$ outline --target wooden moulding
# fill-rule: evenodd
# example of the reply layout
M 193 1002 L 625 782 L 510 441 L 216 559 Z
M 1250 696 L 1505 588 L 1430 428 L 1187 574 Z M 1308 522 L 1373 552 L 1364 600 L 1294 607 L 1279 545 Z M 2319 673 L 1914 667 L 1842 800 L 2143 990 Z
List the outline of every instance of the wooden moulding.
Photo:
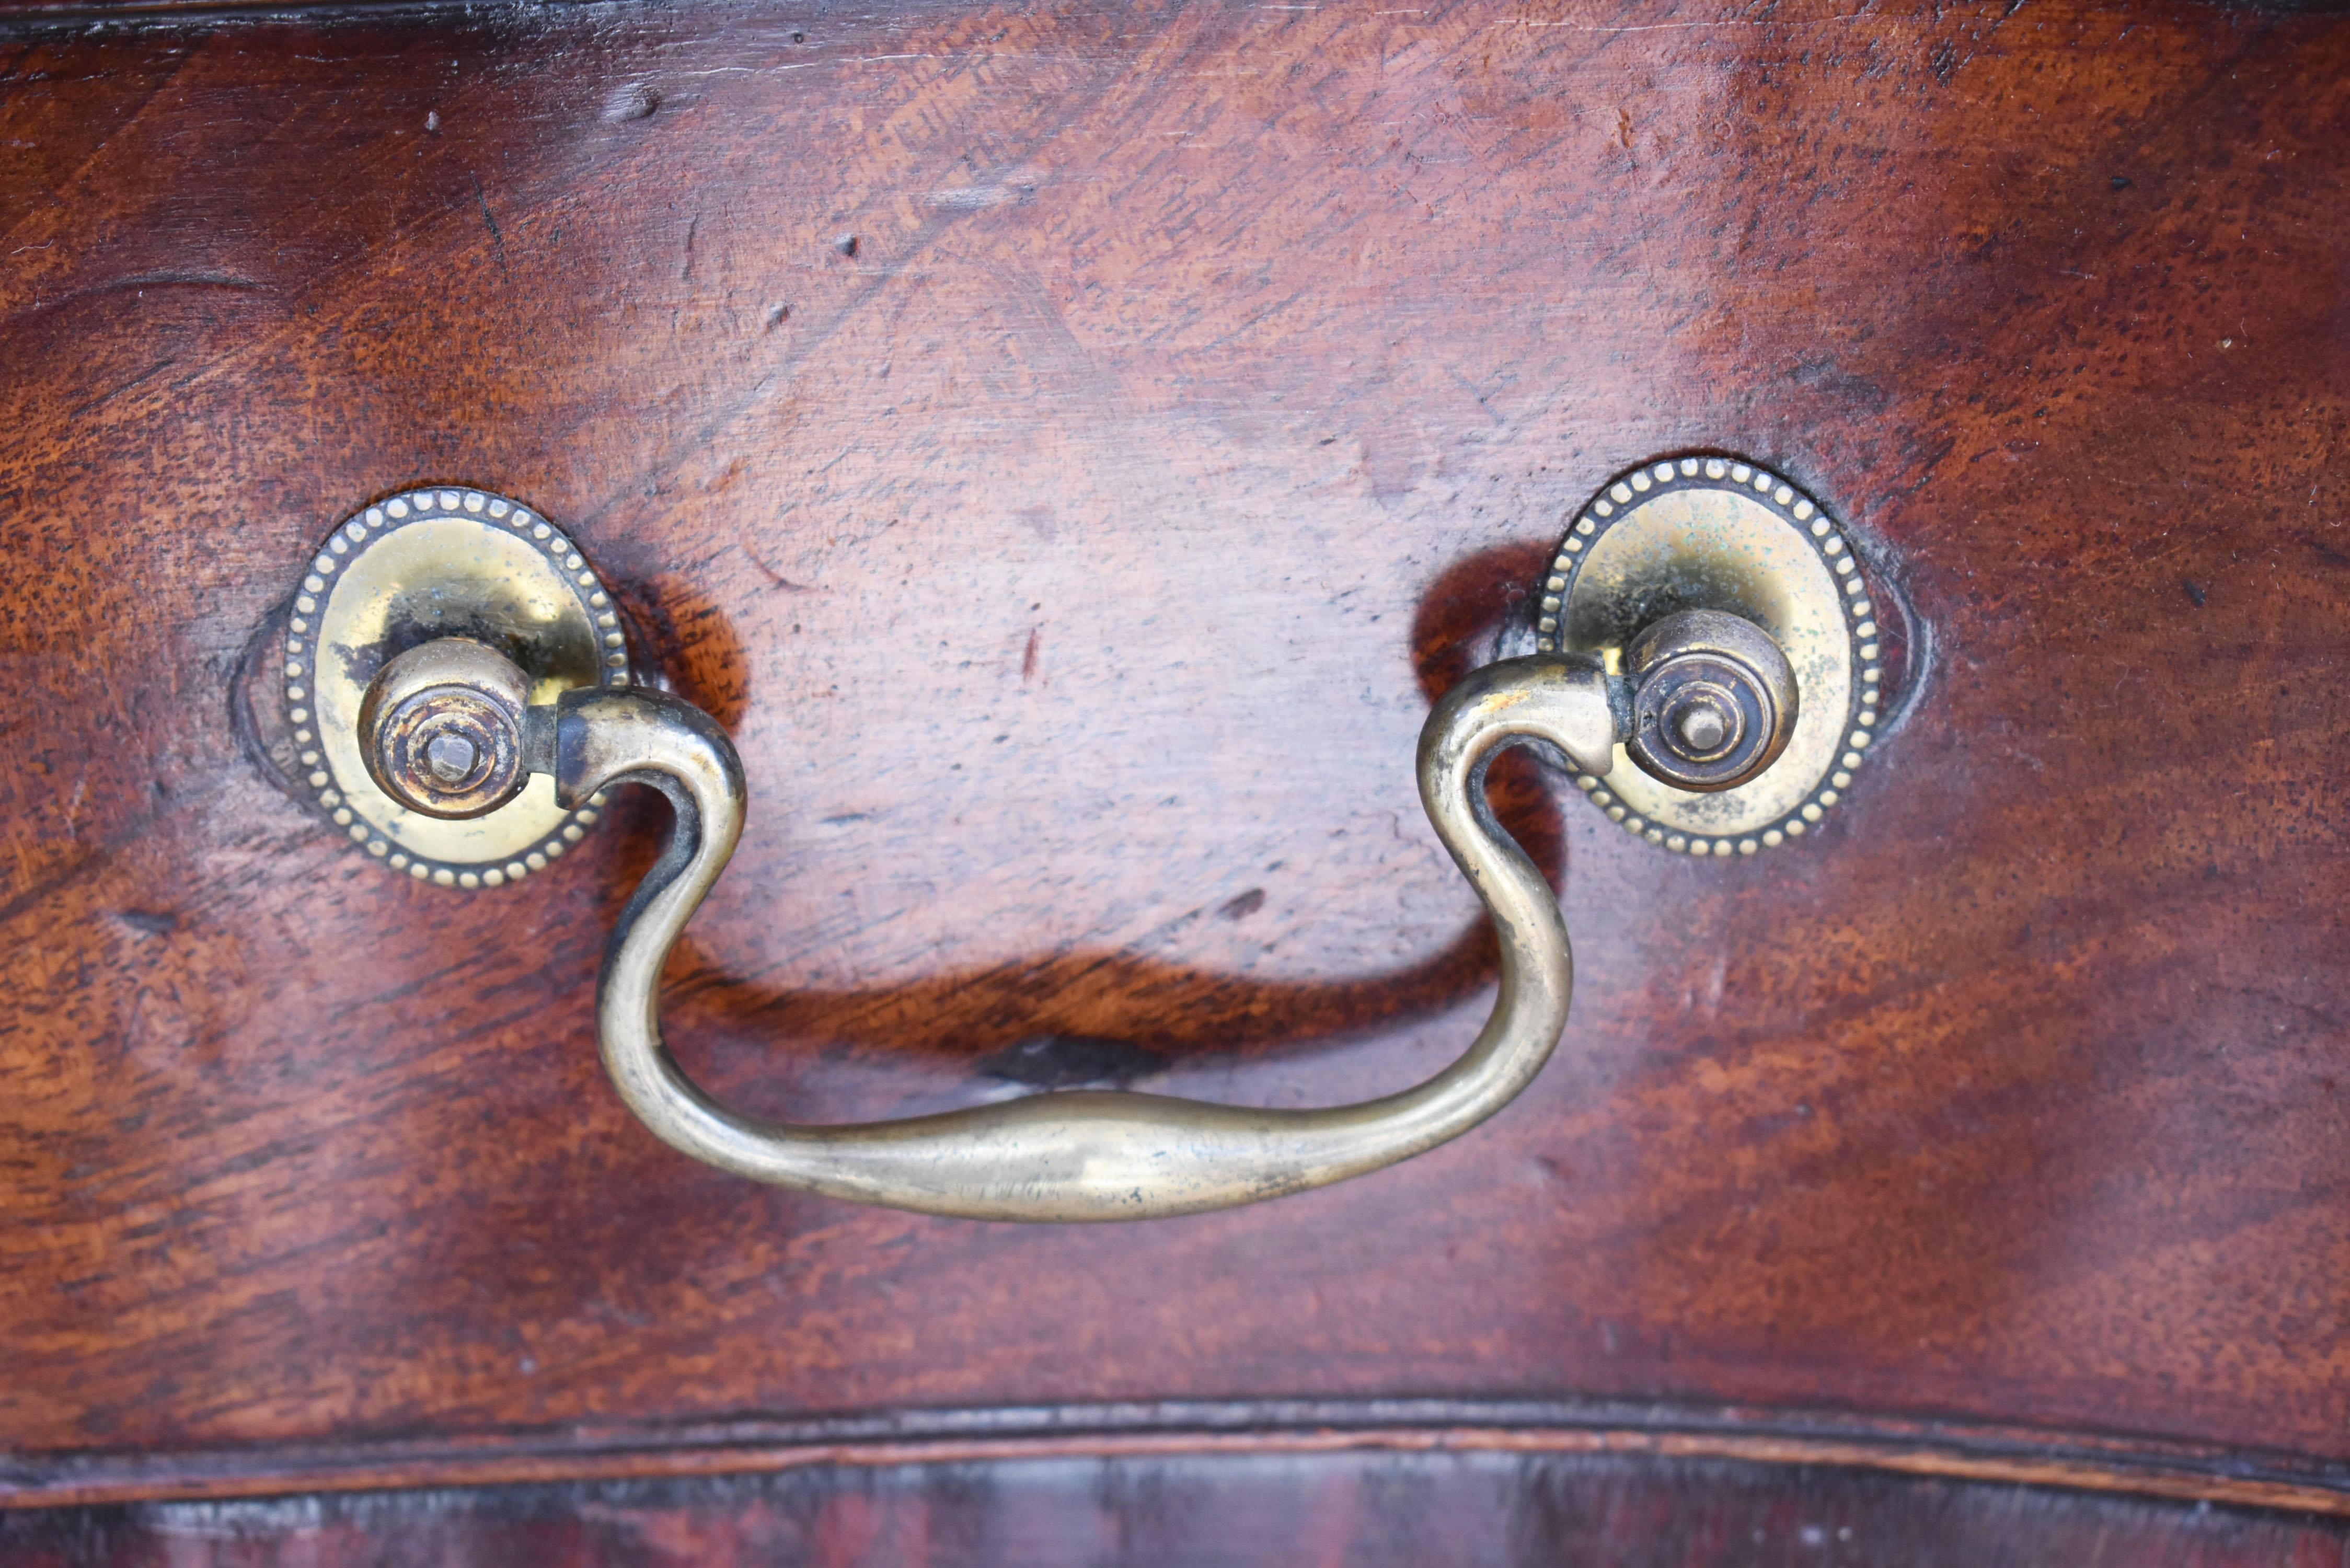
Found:
M 1849 1468 L 1943 1480 L 1985 1481 L 2350 1517 L 2350 1469 L 2205 1445 L 1938 1420 L 1859 1419 L 1795 1411 L 1603 1403 L 1382 1400 L 1353 1402 L 1201 1402 L 1118 1404 L 639 1426 L 581 1426 L 533 1432 L 164 1452 L 0 1457 L 0 1508 L 21 1509 L 531 1483 L 653 1480 L 761 1474 L 808 1468 L 1355 1452 L 1605 1455 Z

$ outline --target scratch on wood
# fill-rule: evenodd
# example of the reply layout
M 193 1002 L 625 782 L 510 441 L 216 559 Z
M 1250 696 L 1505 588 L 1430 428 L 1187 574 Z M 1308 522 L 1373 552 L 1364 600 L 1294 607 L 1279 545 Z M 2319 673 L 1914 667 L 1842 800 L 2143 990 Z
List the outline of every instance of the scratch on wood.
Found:
M 484 190 L 476 173 L 468 170 L 468 176 L 472 182 L 482 216 L 493 243 L 494 257 L 502 275 L 510 275 L 503 243 L 502 233 L 487 202 Z
M 116 388 L 71 410 L 68 417 L 78 420 L 120 398 L 161 374 L 177 362 L 175 358 L 167 358 Z

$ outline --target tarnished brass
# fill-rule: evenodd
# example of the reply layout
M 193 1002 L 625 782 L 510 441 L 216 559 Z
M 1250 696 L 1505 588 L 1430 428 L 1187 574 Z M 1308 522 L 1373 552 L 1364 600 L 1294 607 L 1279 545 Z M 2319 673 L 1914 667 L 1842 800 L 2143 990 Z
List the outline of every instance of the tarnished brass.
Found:
M 691 1157 L 754 1179 L 848 1199 L 980 1219 L 1071 1221 L 1161 1217 L 1229 1207 L 1299 1191 L 1391 1165 L 1464 1133 L 1509 1103 L 1548 1060 L 1565 1027 L 1572 990 L 1572 953 L 1557 904 L 1541 874 L 1485 807 L 1483 768 L 1502 748 L 1533 741 L 1555 749 L 1587 777 L 1608 775 L 1619 734 L 1616 682 L 1599 659 L 1545 653 L 1475 670 L 1438 702 L 1421 732 L 1416 767 L 1430 822 L 1495 922 L 1500 992 L 1487 1021 L 1458 1061 L 1415 1087 L 1364 1103 L 1310 1110 L 1253 1108 L 1133 1093 L 1058 1092 L 901 1121 L 830 1127 L 785 1125 L 730 1111 L 691 1083 L 662 1043 L 659 990 L 664 961 L 734 851 L 748 798 L 740 761 L 716 721 L 678 698 L 627 686 L 626 654 L 606 597 L 575 549 L 526 513 L 499 527 L 481 493 L 441 493 L 387 504 L 340 529 L 297 598 L 289 656 L 315 634 L 316 665 L 288 659 L 289 720 L 307 726 L 315 700 L 320 748 L 336 760 L 321 797 L 372 853 L 436 881 L 494 884 L 540 867 L 590 821 L 608 787 L 641 782 L 662 790 L 675 807 L 671 841 L 619 919 L 598 984 L 597 1020 L 603 1059 L 620 1096 L 656 1136 Z M 1793 691 L 1759 651 L 1770 639 L 1702 616 L 1683 617 L 1643 644 L 1648 694 L 1696 764 L 1737 767 L 1769 752 L 1794 710 Z M 420 843 L 450 856 L 477 846 L 455 835 L 515 821 L 537 799 L 561 832 L 507 867 L 425 859 Z
M 1805 739 L 1817 692 L 1839 725 L 1856 688 L 1835 559 L 1793 525 L 1785 486 L 1767 504 L 1662 464 L 1637 488 L 1659 493 L 1605 532 L 1587 518 L 1570 535 L 1542 625 L 1544 652 L 1477 670 L 1437 703 L 1419 737 L 1419 786 L 1430 823 L 1494 920 L 1502 961 L 1499 997 L 1462 1057 L 1419 1085 L 1374 1101 L 1313 1110 L 1252 1108 L 1132 1093 L 1060 1092 L 895 1122 L 811 1127 L 754 1118 L 725 1108 L 688 1079 L 660 1037 L 659 984 L 666 958 L 734 851 L 748 796 L 739 758 L 713 719 L 676 698 L 629 687 L 624 642 L 608 597 L 574 546 L 542 520 L 483 492 L 434 491 L 395 499 L 345 523 L 306 577 L 288 639 L 288 713 L 324 803 L 369 850 L 416 877 L 489 886 L 539 869 L 579 835 L 611 785 L 643 782 L 662 790 L 676 810 L 670 844 L 619 919 L 598 984 L 598 1023 L 603 1059 L 620 1096 L 658 1137 L 696 1158 L 765 1183 L 933 1213 L 999 1220 L 1095 1220 L 1186 1214 L 1275 1198 L 1383 1168 L 1461 1135 L 1507 1104 L 1544 1065 L 1564 1031 L 1572 991 L 1572 957 L 1559 909 L 1542 876 L 1484 807 L 1482 770 L 1501 748 L 1535 741 L 1562 753 L 1604 806 L 1600 781 L 1716 807 L 1719 823 L 1785 808 L 1773 761 L 1834 753 L 1835 729 Z M 1619 742 L 1656 781 L 1612 765 Z
M 1493 919 L 1501 953 L 1500 993 L 1485 1024 L 1459 1060 L 1419 1086 L 1374 1101 L 1315 1110 L 1251 1108 L 1127 1092 L 1059 1092 L 896 1122 L 810 1127 L 761 1120 L 723 1107 L 687 1077 L 661 1040 L 658 983 L 670 950 L 732 856 L 747 797 L 739 759 L 715 722 L 692 706 L 652 691 L 571 691 L 559 699 L 555 765 L 561 798 L 573 802 L 619 782 L 650 783 L 669 796 L 677 815 L 671 843 L 622 917 L 603 965 L 597 1012 L 604 1062 L 624 1101 L 660 1139 L 694 1158 L 759 1181 L 860 1201 L 975 1219 L 1067 1221 L 1157 1218 L 1235 1206 L 1317 1187 L 1401 1161 L 1466 1132 L 1507 1104 L 1541 1069 L 1563 1032 L 1572 990 L 1571 951 L 1558 906 L 1539 872 L 1483 807 L 1482 764 L 1507 744 L 1545 741 L 1590 771 L 1606 773 L 1617 732 L 1604 673 L 1592 661 L 1538 656 L 1492 664 L 1468 676 L 1438 703 L 1421 732 L 1418 763 L 1420 794 L 1431 824 Z
M 1624 743 L 1632 760 L 1648 775 L 1677 787 L 1702 794 L 1731 789 L 1760 776 L 1784 751 L 1799 710 L 1800 693 L 1789 660 L 1771 637 L 1751 622 L 1726 612 L 1699 609 L 1677 612 L 1644 629 L 1624 652 L 1625 673 L 1633 685 L 1631 724 Z
M 570 539 L 543 517 L 509 499 L 479 489 L 432 487 L 386 498 L 346 518 L 323 544 L 299 582 L 286 629 L 284 699 L 302 774 L 322 810 L 364 851 L 407 876 L 460 888 L 501 886 L 543 868 L 587 833 L 598 815 L 592 802 L 570 809 L 557 804 L 550 779 L 517 770 L 509 777 L 492 737 L 503 698 L 458 724 L 454 711 L 416 714 L 412 749 L 389 769 L 372 752 L 377 730 L 368 701 L 390 665 L 413 649 L 449 637 L 470 639 L 519 672 L 531 703 L 548 704 L 566 690 L 626 686 L 630 676 L 624 636 L 609 596 Z M 453 789 L 440 782 L 431 743 L 442 740 L 437 763 L 461 781 Z M 459 754 L 459 740 L 476 750 L 472 763 Z
M 620 918 L 599 981 L 597 1014 L 603 1060 L 623 1100 L 660 1138 L 696 1158 L 761 1181 L 857 1200 L 941 1214 L 1002 1220 L 1096 1220 L 1180 1215 L 1280 1197 L 1390 1165 L 1462 1134 L 1510 1102 L 1548 1059 L 1565 1026 L 1572 989 L 1571 949 L 1558 907 L 1542 876 L 1484 807 L 1484 763 L 1513 742 L 1546 742 L 1584 767 L 1607 771 L 1617 732 L 1607 675 L 1595 661 L 1545 656 L 1503 661 L 1472 673 L 1438 703 L 1422 731 L 1417 761 L 1420 795 L 1432 825 L 1495 921 L 1501 961 L 1500 992 L 1489 1019 L 1459 1061 L 1418 1086 L 1378 1100 L 1317 1110 L 1259 1109 L 1133 1093 L 1058 1092 L 935 1116 L 874 1124 L 808 1127 L 752 1118 L 719 1105 L 688 1078 L 661 1041 L 659 984 L 675 941 L 729 861 L 741 830 L 748 792 L 737 753 L 713 719 L 677 698 L 641 690 L 572 689 L 517 719 L 511 703 L 522 676 L 481 645 L 444 639 L 393 659 L 371 692 L 366 743 L 389 752 L 388 783 L 420 788 L 420 800 L 473 785 L 477 758 L 451 759 L 464 782 L 417 783 L 410 773 L 433 774 L 430 734 L 470 737 L 475 710 L 493 713 L 491 744 L 551 774 L 559 803 L 576 807 L 626 782 L 660 788 L 675 807 L 671 842 Z
M 387 794 L 411 810 L 452 820 L 476 817 L 503 805 L 522 790 L 528 775 L 523 754 L 523 732 L 531 684 L 512 661 L 471 638 L 445 638 L 415 647 L 390 660 L 369 686 L 359 718 L 369 774 Z
M 1851 540 L 1814 500 L 1771 471 L 1729 457 L 1700 457 L 1653 462 L 1611 482 L 1570 524 L 1543 588 L 1536 646 L 1543 650 L 1592 655 L 1626 675 L 1631 649 L 1644 631 L 1686 611 L 1719 611 L 1758 628 L 1783 656 L 1797 693 L 1776 759 L 1758 770 L 1729 770 L 1721 776 L 1674 753 L 1704 754 L 1700 740 L 1736 749 L 1752 742 L 1713 736 L 1717 722 L 1727 737 L 1751 720 L 1732 680 L 1719 681 L 1721 696 L 1689 693 L 1695 735 L 1627 734 L 1624 756 L 1638 763 L 1635 739 L 1648 747 L 1648 763 L 1606 776 L 1586 769 L 1575 781 L 1611 819 L 1659 846 L 1695 855 L 1752 854 L 1804 835 L 1837 804 L 1875 738 L 1880 692 L 1877 614 Z M 1740 659 L 1759 691 L 1770 685 L 1758 663 Z

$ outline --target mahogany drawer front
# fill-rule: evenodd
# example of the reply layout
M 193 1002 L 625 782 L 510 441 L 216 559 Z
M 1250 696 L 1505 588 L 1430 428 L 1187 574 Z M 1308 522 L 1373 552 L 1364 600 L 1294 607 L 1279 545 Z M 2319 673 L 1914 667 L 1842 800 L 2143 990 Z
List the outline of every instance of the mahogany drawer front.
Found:
M 2343 1014 L 2350 388 L 2350 16 L 2213 7 L 1503 5 L 909 5 L 858 14 L 712 6 L 0 20 L 0 629 L 14 685 L 0 783 L 0 1485 L 21 1502 L 699 1472 L 739 1450 L 952 1439 L 966 1412 L 1019 1412 L 1007 1431 L 1704 1430 L 1722 1463 L 1785 1435 L 1970 1476 L 2116 1475 L 2137 1490 L 2334 1508 L 2350 1462 Z M 651 665 L 730 726 L 754 785 L 743 847 L 670 972 L 671 1036 L 733 1100 L 811 1120 L 901 1115 L 1081 1083 L 1302 1106 L 1408 1084 L 1458 1050 L 1488 1001 L 1493 946 L 1412 795 L 1411 741 L 1436 694 L 1507 642 L 1574 508 L 1629 463 L 1691 450 L 1739 452 L 1799 478 L 1854 529 L 1908 640 L 1899 696 L 1871 767 L 1810 841 L 1735 862 L 1662 855 L 1530 764 L 1497 769 L 1504 813 L 1561 888 L 1579 987 L 1557 1060 L 1492 1124 L 1400 1168 L 1263 1207 L 1135 1227 L 1031 1229 L 871 1211 L 752 1187 L 665 1151 L 612 1098 L 588 1009 L 602 939 L 650 857 L 660 812 L 629 799 L 555 876 L 467 896 L 388 877 L 320 824 L 254 744 L 250 691 L 291 573 L 351 506 L 411 483 L 474 483 L 527 499 L 593 551 Z M 883 1412 L 905 1432 L 824 1435 Z

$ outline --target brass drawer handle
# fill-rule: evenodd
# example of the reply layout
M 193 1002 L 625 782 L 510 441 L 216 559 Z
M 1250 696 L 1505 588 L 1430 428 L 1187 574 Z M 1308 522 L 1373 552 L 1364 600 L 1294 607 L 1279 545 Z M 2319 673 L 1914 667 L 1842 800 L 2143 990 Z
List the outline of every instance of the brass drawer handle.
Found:
M 1434 709 L 1420 735 L 1417 767 L 1422 800 L 1438 834 L 1492 917 L 1501 943 L 1501 992 L 1489 1019 L 1461 1059 L 1419 1086 L 1374 1101 L 1313 1110 L 1255 1109 L 1134 1092 L 1063 1091 L 901 1121 L 793 1127 L 731 1112 L 691 1082 L 661 1043 L 657 987 L 667 954 L 733 853 L 746 792 L 738 756 L 713 721 L 689 703 L 642 690 L 567 692 L 558 702 L 551 757 L 559 800 L 570 805 L 623 782 L 652 784 L 671 800 L 678 818 L 667 846 L 619 921 L 602 971 L 597 1012 L 603 1060 L 624 1101 L 656 1135 L 681 1152 L 750 1179 L 847 1199 L 992 1220 L 1103 1220 L 1170 1216 L 1230 1207 L 1311 1189 L 1393 1164 L 1461 1135 L 1502 1108 L 1530 1082 L 1552 1053 L 1566 1020 L 1573 977 L 1568 939 L 1555 901 L 1539 872 L 1483 805 L 1483 765 L 1504 746 L 1529 739 L 1551 742 L 1589 771 L 1605 773 L 1617 735 L 1606 678 L 1595 666 L 1542 655 L 1488 666 L 1462 680 Z
M 1170 1216 L 1229 1207 L 1304 1190 L 1388 1166 L 1457 1137 L 1498 1111 L 1531 1082 L 1560 1039 L 1573 987 L 1569 939 L 1547 883 L 1485 805 L 1483 769 L 1507 745 L 1540 742 L 1565 754 L 1583 788 L 1627 827 L 1644 826 L 1598 788 L 1619 749 L 1699 824 L 1757 809 L 1738 793 L 1763 776 L 1806 722 L 1794 669 L 1776 636 L 1752 615 L 1669 603 L 1694 584 L 1742 581 L 1729 566 L 1794 554 L 1799 566 L 1746 597 L 1801 607 L 1807 569 L 1826 613 L 1777 618 L 1805 639 L 1806 683 L 1840 670 L 1842 618 L 1873 633 L 1857 577 L 1839 604 L 1843 542 L 1794 490 L 1751 465 L 1684 459 L 1611 488 L 1609 496 L 1651 495 L 1653 527 L 1629 502 L 1604 533 L 1590 517 L 1575 524 L 1546 587 L 1540 652 L 1481 668 L 1438 701 L 1419 738 L 1417 778 L 1430 822 L 1493 919 L 1500 947 L 1500 991 L 1488 1020 L 1459 1060 L 1418 1086 L 1372 1101 L 1311 1110 L 1239 1107 L 1133 1092 L 1060 1091 L 937 1115 L 855 1126 L 787 1126 L 732 1112 L 691 1082 L 661 1043 L 659 986 L 664 961 L 734 852 L 748 793 L 739 758 L 717 722 L 688 702 L 636 685 L 611 598 L 572 540 L 525 507 L 487 492 L 433 489 L 389 499 L 342 524 L 303 577 L 284 640 L 289 737 L 322 810 L 389 869 L 443 886 L 496 888 L 546 869 L 594 822 L 604 790 L 627 783 L 660 788 L 676 810 L 668 845 L 619 920 L 598 987 L 602 1058 L 625 1103 L 663 1141 L 699 1159 L 753 1179 L 852 1200 L 984 1220 L 1091 1220 Z M 1820 688 L 1858 704 L 1847 766 L 1877 718 L 1874 667 L 1857 686 Z M 1563 647 L 1584 625 L 1564 604 L 1585 581 L 1608 586 L 1586 648 Z M 1647 837 L 1691 853 L 1728 853 L 1731 840 L 1649 829 Z M 1830 710 L 1804 746 L 1831 761 L 1846 713 Z M 1667 609 L 1616 641 L 1608 628 L 1652 603 Z
M 1589 773 L 1606 774 L 1632 697 L 1596 660 L 1546 654 L 1493 663 L 1466 677 L 1433 708 L 1417 748 L 1419 794 L 1434 828 L 1494 919 L 1500 945 L 1500 992 L 1487 1022 L 1460 1060 L 1418 1086 L 1374 1101 L 1313 1110 L 1248 1108 L 1134 1092 L 1057 1091 L 955 1112 L 870 1124 L 802 1127 L 756 1119 L 723 1106 L 688 1078 L 661 1041 L 659 983 L 670 950 L 732 857 L 748 796 L 740 758 L 715 721 L 688 701 L 638 687 L 579 686 L 534 707 L 523 671 L 483 642 L 457 636 L 420 644 L 385 662 L 358 708 L 368 774 L 391 802 L 438 819 L 480 819 L 520 797 L 532 774 L 553 774 L 555 806 L 574 812 L 620 784 L 648 784 L 669 797 L 676 817 L 664 849 L 619 919 L 599 978 L 597 1015 L 602 1058 L 624 1102 L 660 1138 L 695 1158 L 754 1179 L 842 1199 L 993 1220 L 1096 1220 L 1170 1216 L 1243 1204 L 1309 1189 L 1393 1164 L 1464 1133 L 1508 1103 L 1539 1071 L 1562 1034 L 1573 983 L 1569 943 L 1557 905 L 1541 874 L 1486 807 L 1482 782 L 1487 762 L 1513 742 L 1545 741 Z

